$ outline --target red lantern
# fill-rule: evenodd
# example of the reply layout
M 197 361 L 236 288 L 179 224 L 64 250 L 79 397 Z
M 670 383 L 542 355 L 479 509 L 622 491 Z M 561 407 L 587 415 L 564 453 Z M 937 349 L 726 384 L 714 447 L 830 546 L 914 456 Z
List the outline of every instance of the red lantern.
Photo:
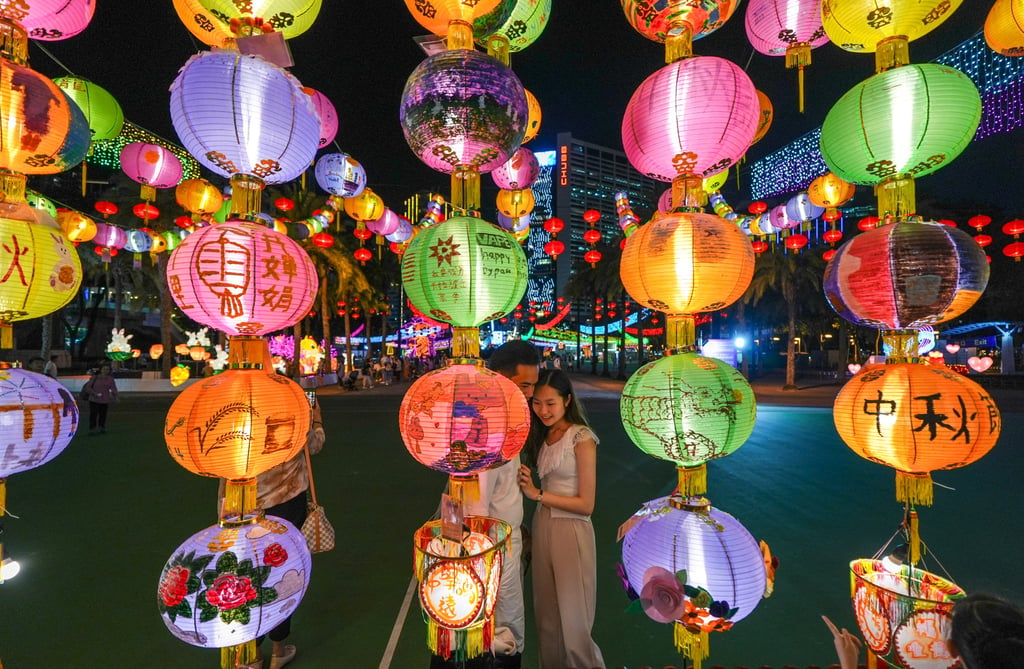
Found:
M 185 229 L 189 228 L 193 226 L 193 222 L 191 218 L 183 215 L 175 218 L 175 224 L 179 227 Z
M 294 201 L 285 197 L 281 197 L 276 199 L 274 204 L 276 208 L 282 211 L 290 211 L 294 209 L 295 205 Z
M 802 234 L 792 234 L 785 238 L 785 245 L 787 249 L 794 250 L 799 250 L 807 246 L 808 242 L 807 236 Z
M 835 249 L 829 249 L 823 253 L 822 258 L 827 262 L 831 261 L 838 251 Z
M 1003 250 L 1004 255 L 1014 258 L 1015 262 L 1020 262 L 1022 256 L 1024 258 L 1024 242 L 1015 242 L 1006 246 Z
M 762 240 L 756 240 L 751 243 L 752 250 L 756 253 L 759 254 L 767 251 L 769 247 L 768 243 Z
M 822 219 L 830 223 L 836 221 L 840 219 L 842 215 L 837 208 L 829 207 L 822 215 Z
M 565 246 L 563 242 L 556 240 L 551 240 L 544 245 L 544 252 L 549 255 L 556 258 L 565 251 Z
M 94 204 L 96 210 L 105 216 L 113 215 L 118 213 L 119 209 L 117 205 L 108 201 L 99 201 Z
M 986 226 L 991 223 L 992 220 L 990 216 L 984 215 L 977 215 L 969 218 L 967 222 L 969 226 L 979 231 Z
M 584 241 L 590 244 L 594 244 L 601 240 L 601 232 L 592 229 L 585 232 L 583 236 Z
M 938 223 L 952 227 L 957 227 L 957 222 L 949 219 L 941 219 L 937 221 Z
M 394 253 L 398 255 L 402 255 L 405 250 L 405 245 L 401 243 L 395 242 L 390 242 L 389 249 Z
M 564 222 L 561 218 L 553 217 L 546 221 L 543 225 L 544 230 L 554 235 L 564 230 L 565 226 Z
M 985 247 L 991 244 L 993 240 L 991 236 L 984 234 L 979 234 L 974 237 L 975 240 L 980 246 Z
M 864 218 L 863 218 L 858 222 L 857 226 L 859 230 L 866 232 L 873 229 L 877 227 L 879 222 L 879 218 L 875 216 L 869 216 Z
M 118 249 L 105 247 L 95 246 L 93 251 L 98 255 L 102 256 L 105 252 L 109 252 L 109 257 L 115 257 L 118 253 Z
M 602 260 L 602 255 L 600 251 L 595 250 L 591 250 L 584 254 L 584 260 L 592 265 L 594 265 Z
M 832 229 L 834 230 L 829 230 L 823 233 L 822 237 L 826 242 L 831 243 L 835 243 L 839 241 L 843 238 L 843 234 L 841 231 Z
M 312 241 L 315 246 L 322 248 L 328 248 L 334 244 L 334 237 L 328 233 L 321 232 L 313 235 L 312 237 Z
M 583 220 L 588 223 L 593 224 L 599 221 L 601 217 L 600 211 L 592 209 L 584 212 L 583 215 Z
M 758 215 L 767 211 L 768 207 L 767 203 L 760 201 L 754 201 L 749 205 L 748 210 L 751 214 Z
M 1020 234 L 1024 233 L 1024 220 L 1018 219 L 1010 221 L 1003 225 L 1002 230 L 1003 234 L 1011 235 L 1016 239 Z
M 355 251 L 353 255 L 356 259 L 362 263 L 364 263 L 372 258 L 372 253 L 369 249 L 361 248 Z
M 364 227 L 356 227 L 353 233 L 355 237 L 361 240 L 367 240 L 371 238 L 373 234 L 368 228 Z
M 151 220 L 158 218 L 160 214 L 160 212 L 158 208 L 147 203 L 141 203 L 134 206 L 132 210 L 134 215 L 140 219 Z

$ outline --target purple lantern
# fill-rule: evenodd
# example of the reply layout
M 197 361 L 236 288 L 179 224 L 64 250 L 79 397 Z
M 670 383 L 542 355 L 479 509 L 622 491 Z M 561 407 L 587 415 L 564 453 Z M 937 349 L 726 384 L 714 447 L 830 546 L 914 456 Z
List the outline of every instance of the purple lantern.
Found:
M 314 89 L 308 87 L 303 89 L 310 96 L 320 121 L 320 130 L 319 147 L 322 148 L 330 143 L 335 139 L 338 129 L 338 121 L 336 109 L 332 102 L 322 93 Z
M 808 221 L 816 218 L 823 214 L 826 209 L 812 203 L 809 198 L 807 192 L 800 192 L 788 200 L 785 206 L 786 213 L 789 219 L 793 221 L 800 222 Z
M 320 122 L 310 97 L 291 74 L 261 58 L 224 50 L 198 53 L 187 61 L 172 84 L 170 109 L 173 125 L 183 145 L 201 164 L 220 175 L 228 177 L 237 174 L 256 176 L 266 183 L 283 183 L 298 178 L 313 161 L 320 137 Z
M 488 172 L 508 161 L 522 142 L 527 125 L 528 113 L 525 92 L 517 76 L 507 67 L 495 59 L 473 50 L 447 50 L 430 57 L 417 66 L 406 82 L 401 101 L 400 119 L 406 140 L 413 152 L 430 168 L 445 173 L 452 173 L 458 165 L 474 165 L 482 172 Z
M 530 188 L 534 184 L 540 173 L 539 162 L 531 150 L 521 146 L 507 162 L 491 171 L 491 175 L 494 182 L 500 189 L 515 190 Z
M 384 213 L 375 220 L 365 222 L 367 229 L 376 234 L 384 236 L 390 235 L 396 232 L 399 228 L 401 224 L 402 218 L 389 208 L 385 208 Z
M 27 9 L 19 9 L 18 3 L 6 3 L 3 12 L 6 17 L 15 20 L 24 27 L 30 40 L 55 41 L 66 39 L 79 34 L 89 25 L 95 10 L 95 0 L 34 0 L 30 3 L 19 3 Z
M 788 214 L 786 205 L 781 204 L 772 208 L 769 212 L 769 220 L 772 226 L 776 229 L 790 229 L 799 227 L 801 221 L 790 218 Z
M 133 142 L 124 146 L 120 154 L 120 163 L 125 174 L 135 181 L 156 188 L 170 188 L 175 186 L 180 182 L 183 175 L 183 167 L 177 156 L 167 148 L 160 145 L 141 142 Z
M 120 249 L 124 247 L 127 242 L 127 234 L 124 229 L 112 224 L 104 223 L 96 223 L 97 232 L 92 240 L 95 245 L 107 248 Z
M 500 227 L 511 232 L 521 232 L 529 227 L 532 217 L 532 213 L 517 217 L 510 217 L 506 216 L 500 212 L 497 212 L 497 222 Z
M 315 176 L 320 187 L 331 194 L 346 198 L 355 197 L 361 194 L 366 186 L 367 176 L 365 170 L 360 163 L 345 153 L 330 153 L 322 156 L 316 161 Z
M 0 435 L 5 445 L 0 455 L 0 479 L 40 466 L 53 459 L 65 449 L 76 433 L 79 419 L 79 412 L 74 397 L 59 383 L 46 375 L 15 368 L 4 369 L 0 379 L 0 412 L 4 416 L 0 423 Z

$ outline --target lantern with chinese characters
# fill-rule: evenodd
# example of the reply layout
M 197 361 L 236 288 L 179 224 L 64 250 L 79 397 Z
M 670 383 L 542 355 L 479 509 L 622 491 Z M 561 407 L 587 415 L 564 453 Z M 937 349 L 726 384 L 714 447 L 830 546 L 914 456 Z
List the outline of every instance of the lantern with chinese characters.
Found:
M 996 0 L 988 13 L 984 26 L 984 34 L 986 42 L 990 49 L 1004 56 L 1019 56 L 1024 55 L 1024 6 L 1017 0 Z
M 491 176 L 496 186 L 500 189 L 510 190 L 525 189 L 531 188 L 539 176 L 540 170 L 538 161 L 531 150 L 521 147 L 513 155 L 508 161 L 491 172 Z
M 927 571 L 907 565 L 891 565 L 885 560 L 859 559 L 851 562 L 851 597 L 855 616 L 866 646 L 877 658 L 889 666 L 911 669 L 952 669 L 960 666 L 960 660 L 951 654 L 948 645 L 953 605 L 967 594 L 955 583 Z
M 821 207 L 838 207 L 852 198 L 855 193 L 855 186 L 843 180 L 831 172 L 829 172 L 814 179 L 809 186 L 807 193 L 811 203 Z
M 30 2 L 12 3 L 4 8 L 3 12 L 6 17 L 17 21 L 26 31 L 30 40 L 53 41 L 63 40 L 77 35 L 88 26 L 94 14 L 95 8 L 95 0 L 34 0 Z
M 167 267 L 167 281 L 176 304 L 192 319 L 232 335 L 259 335 L 269 333 L 292 324 L 309 312 L 318 287 L 317 274 L 307 254 L 295 241 L 262 225 L 240 220 L 233 220 L 201 229 L 188 236 L 171 255 Z
M 404 397 L 399 412 L 399 424 L 403 440 L 409 453 L 423 465 L 450 475 L 453 496 L 461 500 L 467 483 L 470 496 L 478 472 L 497 467 L 511 460 L 523 447 L 530 428 L 530 413 L 525 398 L 512 381 L 475 363 L 452 364 L 425 374 L 415 381 Z
M 516 0 L 474 0 L 470 2 L 463 0 L 433 0 L 429 2 L 414 0 L 405 0 L 406 7 L 414 19 L 424 28 L 433 34 L 443 36 L 449 34 L 449 25 L 453 22 L 470 24 L 474 33 L 478 35 L 490 35 L 500 28 L 509 18 L 516 4 Z
M 428 625 L 427 644 L 433 654 L 454 662 L 461 662 L 490 651 L 494 628 L 493 616 L 497 600 L 502 565 L 511 529 L 506 522 L 494 518 L 469 516 L 463 520 L 467 531 L 461 541 L 444 537 L 442 521 L 431 521 L 417 530 L 414 536 L 414 573 L 419 584 L 419 599 Z
M 508 43 L 508 50 L 512 52 L 519 52 L 531 45 L 540 37 L 547 25 L 550 15 L 552 0 L 517 0 L 511 13 L 501 26 L 491 33 L 477 32 L 477 43 L 486 47 L 487 37 L 493 35 L 503 37 Z
M 931 471 L 961 467 L 981 458 L 993 447 L 1001 431 L 1000 412 L 991 396 L 975 382 L 960 374 L 914 361 L 868 366 L 846 384 L 837 396 L 834 404 L 833 415 L 837 431 L 845 443 L 860 456 L 896 469 L 897 500 L 930 506 L 932 500 Z M 916 356 L 916 335 L 913 346 Z
M 757 540 L 732 516 L 714 507 L 705 498 L 672 496 L 651 500 L 627 522 L 628 529 L 623 540 L 622 556 L 627 588 L 639 597 L 639 605 L 648 616 L 659 622 L 673 622 L 676 648 L 699 669 L 709 652 L 708 632 L 725 631 L 750 614 L 771 590 L 762 549 Z
M 696 40 L 719 29 L 732 15 L 740 3 L 735 0 L 698 0 L 687 2 L 679 2 L 675 0 L 620 0 L 624 13 L 630 25 L 641 34 L 653 41 L 664 43 L 669 35 L 677 34 L 680 26 L 684 26 Z
M 2 57 L 0 61 L 0 118 L 4 119 L 0 127 L 0 168 L 24 174 L 51 174 L 67 168 L 58 158 L 71 127 L 72 118 L 68 100 L 50 79 L 23 64 Z
M 318 144 L 321 149 L 331 143 L 337 135 L 338 127 L 337 111 L 332 102 L 321 92 L 308 87 L 303 89 L 310 97 L 314 107 L 320 120 L 320 136 Z
M 267 31 L 279 31 L 286 40 L 305 33 L 315 22 L 322 4 L 322 0 L 262 0 L 258 2 L 234 2 L 230 0 L 173 0 L 174 8 L 183 24 L 191 33 L 205 44 L 216 47 L 227 47 L 238 37 L 248 32 L 258 34 Z
M 826 267 L 823 281 L 826 298 L 836 312 L 852 323 L 892 330 L 944 322 L 962 314 L 979 299 L 988 282 L 990 269 L 983 250 L 964 231 L 934 222 L 903 221 L 869 230 L 848 240 Z
M 962 0 L 821 0 L 821 17 L 824 28 L 830 40 L 841 49 L 859 53 L 881 52 L 895 47 L 890 44 L 893 40 L 902 41 L 904 45 L 927 34 L 945 22 L 961 4 Z
M 302 532 L 284 518 L 260 515 L 244 522 L 216 524 L 196 533 L 174 551 L 162 569 L 157 590 L 157 607 L 168 630 L 177 638 L 192 645 L 208 648 L 222 648 L 243 644 L 269 632 L 294 612 L 306 591 L 311 572 L 311 554 Z
M 87 120 L 92 133 L 93 141 L 112 139 L 118 136 L 124 124 L 124 116 L 120 105 L 110 93 L 98 85 L 83 79 L 75 77 L 61 77 L 53 80 L 56 85 L 63 90 L 68 97 L 77 104 Z
M 746 34 L 753 48 L 763 54 L 771 56 L 784 56 L 787 69 L 798 68 L 799 92 L 799 111 L 804 112 L 804 84 L 803 69 L 811 64 L 811 50 L 827 43 L 829 39 L 823 28 L 819 10 L 821 0 L 752 0 L 748 3 L 745 21 Z
M 645 453 L 677 465 L 680 494 L 686 496 L 706 492 L 706 462 L 731 454 L 745 442 L 752 432 L 756 416 L 756 402 L 750 385 L 736 369 L 723 361 L 689 352 L 665 356 L 643 366 L 627 380 L 621 395 L 620 410 L 623 425 L 630 439 Z

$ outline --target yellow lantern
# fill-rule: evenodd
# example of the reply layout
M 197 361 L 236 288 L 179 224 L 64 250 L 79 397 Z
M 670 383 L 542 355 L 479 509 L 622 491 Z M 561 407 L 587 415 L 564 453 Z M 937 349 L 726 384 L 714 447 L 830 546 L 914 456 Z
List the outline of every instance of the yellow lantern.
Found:
M 95 221 L 79 212 L 70 210 L 63 210 L 58 212 L 56 219 L 61 228 L 71 242 L 86 242 L 91 240 L 97 235 L 97 227 Z
M 855 193 L 855 186 L 839 177 L 831 171 L 814 179 L 808 188 L 808 197 L 811 203 L 820 207 L 837 207 L 848 201 Z
M 186 381 L 187 381 L 190 375 L 189 369 L 183 365 L 177 365 L 171 369 L 170 376 L 170 381 L 172 386 L 177 387 L 181 385 Z
M 510 218 L 517 219 L 531 213 L 535 206 L 535 199 L 531 189 L 524 189 L 510 190 L 500 189 L 496 201 L 499 212 Z
M 361 194 L 354 197 L 344 198 L 344 208 L 346 213 L 352 218 L 358 221 L 375 221 L 383 215 L 385 207 L 381 198 L 369 188 L 365 188 Z
M 524 89 L 526 95 L 528 111 L 527 129 L 522 143 L 524 144 L 535 138 L 539 132 L 541 126 L 542 116 L 542 110 L 539 102 L 535 96 L 528 90 Z
M 719 172 L 703 179 L 703 188 L 706 193 L 710 194 L 720 190 L 727 180 L 729 175 L 729 170 L 727 168 Z
M 78 254 L 60 229 L 28 221 L 11 218 L 0 218 L 0 322 L 7 323 L 45 316 L 63 307 L 76 295 L 82 280 L 82 269 Z
M 892 38 L 903 38 L 908 42 L 920 38 L 944 23 L 961 6 L 962 0 L 823 0 L 821 4 L 821 16 L 824 29 L 833 43 L 844 50 L 855 52 L 873 52 L 886 48 L 881 44 Z
M 187 211 L 194 214 L 213 214 L 220 210 L 224 202 L 224 198 L 220 190 L 205 179 L 189 179 L 181 182 L 175 189 L 176 202 Z

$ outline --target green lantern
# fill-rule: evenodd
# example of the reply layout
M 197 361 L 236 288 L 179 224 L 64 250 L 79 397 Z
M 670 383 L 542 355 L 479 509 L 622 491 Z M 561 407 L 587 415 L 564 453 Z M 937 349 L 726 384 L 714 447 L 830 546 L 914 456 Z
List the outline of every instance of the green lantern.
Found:
M 620 402 L 620 413 L 626 432 L 639 449 L 657 458 L 674 462 L 679 469 L 679 492 L 684 496 L 701 494 L 706 491 L 706 462 L 732 453 L 742 445 L 752 432 L 756 416 L 756 401 L 750 385 L 738 371 L 727 363 L 691 351 L 663 357 L 640 368 L 624 385 Z
M 512 52 L 519 52 L 531 45 L 540 37 L 547 25 L 550 16 L 552 0 L 519 0 L 508 19 L 492 34 L 504 36 L 508 41 L 508 49 Z M 477 43 L 486 47 L 488 35 L 477 32 Z
M 56 85 L 64 91 L 67 96 L 77 104 L 87 119 L 92 135 L 92 141 L 112 139 L 118 136 L 124 124 L 124 114 L 118 102 L 107 90 L 89 81 L 76 77 L 61 77 L 53 80 Z
M 945 166 L 960 154 L 972 140 L 981 118 L 981 100 L 975 85 L 965 74 L 947 66 L 936 64 L 917 64 L 903 66 L 874 75 L 845 93 L 829 112 L 822 127 L 820 146 L 823 158 L 832 172 L 847 182 L 873 185 L 893 178 L 918 178 Z
M 55 205 L 51 200 L 39 193 L 30 189 L 25 189 L 25 201 L 33 208 L 46 211 L 51 217 L 56 218 L 58 213 Z
M 457 329 L 474 329 L 484 322 L 504 316 L 520 302 L 527 284 L 528 272 L 525 254 L 516 240 L 506 231 L 482 219 L 469 216 L 455 216 L 442 223 L 422 230 L 411 241 L 402 259 L 402 277 L 406 293 L 415 307 L 432 318 L 450 324 Z M 471 343 L 468 350 L 462 350 L 466 355 L 475 355 Z M 461 349 L 461 345 L 453 341 L 453 349 Z

